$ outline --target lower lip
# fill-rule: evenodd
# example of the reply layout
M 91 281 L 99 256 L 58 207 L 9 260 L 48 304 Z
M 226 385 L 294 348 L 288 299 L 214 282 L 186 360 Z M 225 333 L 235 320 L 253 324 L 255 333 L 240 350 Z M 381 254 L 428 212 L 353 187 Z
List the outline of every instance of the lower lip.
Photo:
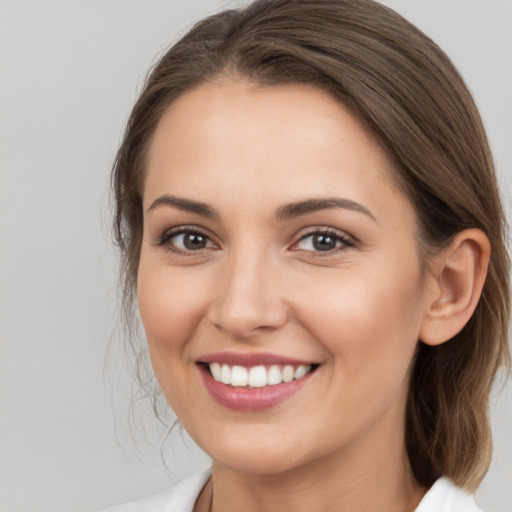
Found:
M 299 391 L 310 377 L 312 372 L 301 378 L 285 383 L 257 388 L 234 387 L 215 381 L 208 371 L 203 367 L 199 367 L 200 372 L 206 388 L 214 400 L 220 404 L 230 409 L 238 411 L 258 411 L 270 408 L 283 402 Z

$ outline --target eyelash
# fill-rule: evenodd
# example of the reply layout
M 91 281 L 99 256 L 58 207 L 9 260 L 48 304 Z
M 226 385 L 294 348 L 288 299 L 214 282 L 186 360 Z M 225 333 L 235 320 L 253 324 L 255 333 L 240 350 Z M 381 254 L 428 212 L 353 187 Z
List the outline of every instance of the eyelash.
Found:
M 320 257 L 333 255 L 335 253 L 355 246 L 355 242 L 350 238 L 335 229 L 329 228 L 318 228 L 302 235 L 299 240 L 291 246 L 291 250 L 309 253 L 313 257 Z M 191 249 L 182 249 L 171 243 L 172 239 L 180 235 L 194 235 L 204 237 L 208 243 L 215 247 L 215 244 L 207 233 L 195 227 L 190 227 L 182 226 L 167 231 L 155 241 L 155 245 L 163 247 L 172 252 L 188 256 L 194 256 L 211 247 L 206 247 L 195 250 Z M 300 243 L 309 238 L 316 236 L 322 236 L 334 239 L 339 246 L 324 251 L 320 250 L 316 250 L 302 249 L 297 247 Z
M 160 246 L 174 253 L 187 256 L 193 256 L 201 252 L 205 249 L 209 249 L 211 247 L 206 247 L 198 250 L 186 249 L 182 249 L 171 243 L 172 239 L 180 235 L 194 235 L 204 237 L 207 244 L 209 243 L 215 245 L 212 241 L 211 237 L 205 232 L 195 227 L 180 226 L 180 227 L 169 230 L 163 233 L 163 235 L 157 238 L 155 245 Z
M 306 253 L 311 253 L 311 257 L 317 257 L 332 256 L 333 254 L 355 246 L 355 242 L 346 235 L 332 228 L 317 228 L 301 236 L 299 240 L 292 245 L 292 250 L 305 252 Z M 311 250 L 296 248 L 300 243 L 309 238 L 315 236 L 322 236 L 334 239 L 339 246 L 324 251 L 318 250 Z

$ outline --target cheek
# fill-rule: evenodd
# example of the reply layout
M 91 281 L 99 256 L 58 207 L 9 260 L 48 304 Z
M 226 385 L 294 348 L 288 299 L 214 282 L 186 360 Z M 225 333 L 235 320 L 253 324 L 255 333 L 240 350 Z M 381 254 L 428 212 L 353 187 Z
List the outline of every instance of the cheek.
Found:
M 414 268 L 405 273 L 403 269 L 396 268 L 393 273 L 388 266 L 387 273 L 379 273 L 378 269 L 359 273 L 353 270 L 345 273 L 340 273 L 336 280 L 331 278 L 329 286 L 309 288 L 309 290 L 320 289 L 321 293 L 303 295 L 302 302 L 309 307 L 301 307 L 298 313 L 302 322 L 331 355 L 343 376 L 350 379 L 363 381 L 370 373 L 387 380 L 406 373 L 414 353 L 423 316 L 420 274 Z
M 139 269 L 137 294 L 140 314 L 144 328 L 151 362 L 156 378 L 162 391 L 175 414 L 182 420 L 186 419 L 189 409 L 187 404 L 194 403 L 197 383 L 190 378 L 196 372 L 190 372 L 190 368 L 196 363 L 190 353 L 190 346 L 188 342 L 193 336 L 204 313 L 207 286 L 193 286 L 198 282 L 194 276 L 186 276 L 186 272 L 180 271 L 156 263 L 150 263 L 142 257 Z
M 182 351 L 187 341 L 191 337 L 204 313 L 207 293 L 207 288 L 198 276 L 190 276 L 186 270 L 177 272 L 171 268 L 152 265 L 141 257 L 138 280 L 138 289 L 137 294 L 140 314 L 145 331 L 149 349 L 154 363 L 159 363 L 163 356 L 170 356 L 177 351 Z M 156 372 L 158 367 L 154 364 Z

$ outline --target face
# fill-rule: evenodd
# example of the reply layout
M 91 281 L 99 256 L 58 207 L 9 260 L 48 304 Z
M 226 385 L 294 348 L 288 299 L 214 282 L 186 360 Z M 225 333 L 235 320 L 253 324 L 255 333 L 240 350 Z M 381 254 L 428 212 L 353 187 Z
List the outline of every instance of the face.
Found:
M 235 470 L 263 474 L 287 471 L 326 459 L 403 445 L 403 421 L 410 369 L 424 315 L 426 299 L 415 231 L 416 221 L 412 206 L 393 182 L 391 162 L 369 131 L 345 108 L 323 92 L 301 85 L 261 88 L 249 83 L 227 81 L 203 85 L 181 96 L 163 116 L 152 141 L 143 195 L 144 229 L 138 277 L 138 300 L 155 374 L 168 401 L 186 430 L 216 463 Z

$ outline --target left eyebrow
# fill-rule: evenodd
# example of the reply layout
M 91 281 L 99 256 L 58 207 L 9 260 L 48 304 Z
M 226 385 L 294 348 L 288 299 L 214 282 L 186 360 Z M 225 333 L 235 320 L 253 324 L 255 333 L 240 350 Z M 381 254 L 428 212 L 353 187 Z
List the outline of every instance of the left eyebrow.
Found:
M 281 221 L 300 216 L 305 215 L 322 210 L 340 208 L 361 213 L 369 217 L 377 223 L 377 221 L 373 214 L 364 206 L 354 201 L 342 198 L 314 198 L 298 202 L 290 203 L 279 208 L 274 215 L 275 220 Z

